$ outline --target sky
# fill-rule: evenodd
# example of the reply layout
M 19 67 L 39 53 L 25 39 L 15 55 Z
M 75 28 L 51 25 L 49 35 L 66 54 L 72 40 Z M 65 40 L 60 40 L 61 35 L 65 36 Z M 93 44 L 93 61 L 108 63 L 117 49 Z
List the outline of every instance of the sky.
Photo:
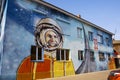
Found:
M 115 34 L 113 37 L 114 39 L 119 40 L 120 40 L 120 0 L 43 0 L 58 7 L 75 15 L 76 15 L 80 14 L 82 18 L 103 28 Z

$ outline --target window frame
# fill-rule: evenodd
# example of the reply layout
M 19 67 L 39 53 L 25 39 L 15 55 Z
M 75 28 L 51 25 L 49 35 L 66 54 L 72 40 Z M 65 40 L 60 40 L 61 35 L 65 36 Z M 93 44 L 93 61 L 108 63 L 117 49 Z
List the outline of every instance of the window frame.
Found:
M 88 32 L 89 40 L 92 41 L 93 41 L 93 32 L 89 31 Z
M 110 53 L 107 53 L 107 60 L 110 61 L 111 57 Z
M 82 28 L 78 27 L 77 28 L 77 38 L 82 38 L 83 37 L 82 34 Z
M 31 48 L 31 61 L 36 62 L 43 62 L 44 60 L 43 56 L 44 58 L 44 49 L 40 47 L 32 45 Z
M 103 52 L 99 52 L 99 61 L 103 62 L 104 60 L 105 62 L 105 53 Z
M 95 56 L 94 51 L 90 51 L 90 61 L 95 62 Z
M 109 42 L 109 38 L 107 36 L 105 39 L 107 47 L 108 46 L 110 46 Z
M 59 61 L 69 61 L 70 60 L 69 57 L 70 53 L 70 49 L 67 49 L 60 48 L 56 49 L 56 60 Z
M 78 60 L 83 60 L 84 59 L 83 52 L 82 50 L 78 50 Z
M 97 34 L 97 37 L 98 43 L 103 44 L 103 36 L 99 34 Z

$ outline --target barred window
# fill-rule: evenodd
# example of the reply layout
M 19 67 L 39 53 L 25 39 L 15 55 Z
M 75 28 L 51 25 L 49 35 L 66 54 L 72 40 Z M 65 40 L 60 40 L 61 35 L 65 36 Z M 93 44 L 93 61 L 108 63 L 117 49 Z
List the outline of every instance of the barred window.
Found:
M 44 52 L 43 48 L 38 47 L 34 46 L 31 46 L 31 60 L 34 61 L 43 61 L 43 52 Z
M 62 61 L 62 60 L 66 61 L 69 60 L 69 54 L 70 50 L 68 49 L 60 49 L 60 48 L 56 50 L 56 58 L 58 61 Z

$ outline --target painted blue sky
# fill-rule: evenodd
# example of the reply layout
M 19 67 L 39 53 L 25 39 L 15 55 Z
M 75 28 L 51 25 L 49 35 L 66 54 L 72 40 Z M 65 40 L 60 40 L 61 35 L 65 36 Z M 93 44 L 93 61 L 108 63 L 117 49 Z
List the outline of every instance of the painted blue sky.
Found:
M 76 15 L 80 14 L 82 18 L 95 24 L 115 34 L 116 35 L 112 37 L 116 39 L 116 40 L 120 40 L 120 0 L 43 0 L 45 1 L 56 6 L 69 12 L 75 15 Z

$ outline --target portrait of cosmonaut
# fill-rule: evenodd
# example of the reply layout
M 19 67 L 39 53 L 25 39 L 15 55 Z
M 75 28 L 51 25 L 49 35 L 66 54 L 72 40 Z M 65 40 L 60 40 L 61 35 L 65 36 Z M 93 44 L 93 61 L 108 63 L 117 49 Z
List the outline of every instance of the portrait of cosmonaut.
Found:
M 41 19 L 38 23 L 36 27 L 35 34 L 36 42 L 37 46 L 39 46 L 44 47 L 46 51 L 53 51 L 57 48 L 61 48 L 63 43 L 63 40 L 62 31 L 60 27 L 53 19 L 49 18 L 43 18 L 45 19 Z
M 44 48 L 44 60 L 42 62 L 32 61 L 31 62 L 31 57 L 30 55 L 23 60 L 18 69 L 17 74 L 17 80 L 31 80 L 46 78 L 62 76 L 66 73 L 66 75 L 71 75 L 75 74 L 74 68 L 73 65 L 72 60 L 69 60 L 69 62 L 65 64 L 66 65 L 66 69 L 62 68 L 65 66 L 63 65 L 64 62 L 57 61 L 56 56 L 56 49 L 58 48 L 62 48 L 63 42 L 63 40 L 62 31 L 60 27 L 57 23 L 57 22 L 50 18 L 42 18 L 44 19 L 40 19 L 36 25 L 34 33 L 35 35 L 35 41 L 36 47 Z M 27 75 L 28 77 L 25 79 L 25 78 Z

